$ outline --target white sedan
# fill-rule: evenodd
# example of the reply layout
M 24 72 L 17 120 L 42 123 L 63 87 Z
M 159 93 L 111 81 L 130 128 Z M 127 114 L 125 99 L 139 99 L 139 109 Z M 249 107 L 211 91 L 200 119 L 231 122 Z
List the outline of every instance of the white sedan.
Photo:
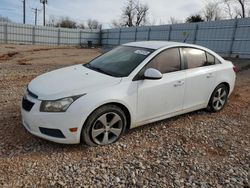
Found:
M 21 109 L 23 126 L 32 134 L 45 139 L 59 143 L 72 144 L 83 142 L 91 146 L 112 144 L 117 141 L 125 130 L 193 111 L 206 108 L 213 112 L 222 110 L 234 88 L 236 76 L 235 68 L 231 62 L 225 60 L 214 52 L 201 46 L 172 42 L 149 41 L 129 43 L 118 47 L 96 58 L 87 64 L 68 67 L 50 72 L 37 77 L 29 83 L 22 101 Z

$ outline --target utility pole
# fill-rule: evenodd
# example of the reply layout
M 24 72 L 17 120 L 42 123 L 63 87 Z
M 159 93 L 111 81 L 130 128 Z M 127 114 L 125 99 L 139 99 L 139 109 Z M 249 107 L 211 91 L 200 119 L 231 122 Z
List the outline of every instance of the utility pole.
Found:
M 36 8 L 32 8 L 33 11 L 34 9 L 35 17 L 35 27 L 37 24 L 37 17 L 38 11 L 41 11 Z
M 23 24 L 27 23 L 26 22 L 26 0 L 23 0 Z
M 46 25 L 45 22 L 45 4 L 49 3 L 48 2 L 48 0 L 40 0 L 40 1 L 43 5 L 43 25 L 45 26 Z

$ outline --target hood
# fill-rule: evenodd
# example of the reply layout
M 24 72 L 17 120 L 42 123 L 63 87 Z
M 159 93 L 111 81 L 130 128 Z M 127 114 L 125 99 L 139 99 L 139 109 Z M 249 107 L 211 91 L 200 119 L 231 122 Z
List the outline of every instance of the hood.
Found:
M 31 92 L 37 95 L 39 100 L 53 100 L 62 98 L 72 96 L 93 92 L 97 90 L 101 90 L 102 88 L 111 86 L 120 83 L 121 79 L 100 73 L 89 69 L 81 65 L 77 65 L 75 66 L 68 67 L 49 72 L 44 74 L 36 78 L 29 83 L 28 87 Z

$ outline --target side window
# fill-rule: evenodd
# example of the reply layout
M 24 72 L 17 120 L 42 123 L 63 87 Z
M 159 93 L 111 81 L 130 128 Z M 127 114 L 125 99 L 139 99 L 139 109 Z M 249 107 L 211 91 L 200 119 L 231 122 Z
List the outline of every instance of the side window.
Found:
M 181 66 L 180 53 L 178 48 L 172 48 L 174 49 L 169 49 L 165 51 L 164 51 L 159 54 L 152 60 L 151 61 L 147 66 L 146 64 L 146 69 L 150 68 L 154 68 L 160 71 L 162 74 L 172 72 L 177 71 L 181 69 Z
M 215 60 L 215 64 L 221 64 L 221 63 L 216 57 Z
M 194 68 L 201 67 L 206 65 L 207 58 L 206 57 L 206 53 L 203 51 L 198 49 L 192 48 L 183 48 L 183 52 L 186 58 L 186 59 L 188 66 L 189 69 Z
M 215 57 L 212 55 L 208 53 L 206 53 L 207 55 L 207 60 L 206 64 L 207 66 L 211 65 L 215 65 Z

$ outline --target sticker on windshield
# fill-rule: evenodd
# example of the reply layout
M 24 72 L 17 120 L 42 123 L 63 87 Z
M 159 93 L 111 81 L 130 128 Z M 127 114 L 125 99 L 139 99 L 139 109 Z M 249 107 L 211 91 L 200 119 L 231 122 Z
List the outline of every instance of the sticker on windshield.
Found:
M 150 52 L 143 50 L 136 50 L 134 53 L 141 55 L 148 56 L 146 55 L 150 54 Z

